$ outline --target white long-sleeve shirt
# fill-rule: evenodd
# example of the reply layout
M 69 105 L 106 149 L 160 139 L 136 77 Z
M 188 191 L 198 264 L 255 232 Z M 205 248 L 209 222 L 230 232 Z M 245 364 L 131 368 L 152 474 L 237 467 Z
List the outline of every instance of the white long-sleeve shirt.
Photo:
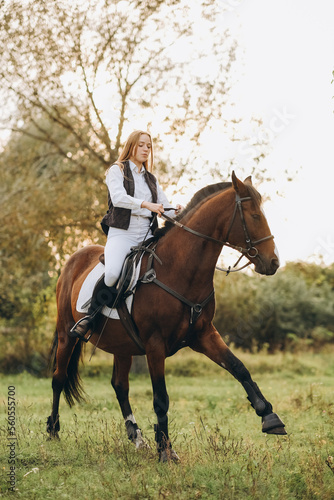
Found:
M 140 172 L 138 172 L 138 168 L 131 160 L 129 163 L 134 181 L 134 195 L 133 197 L 127 194 L 123 184 L 124 178 L 119 166 L 115 164 L 110 167 L 106 176 L 106 182 L 113 206 L 123 208 L 130 209 L 133 215 L 145 217 L 151 217 L 151 212 L 147 209 L 141 207 L 142 202 L 145 201 L 152 202 L 152 195 L 144 177 L 145 170 L 143 166 Z M 162 204 L 166 208 L 172 207 L 157 181 L 157 203 Z M 167 214 L 173 218 L 175 212 L 171 211 Z

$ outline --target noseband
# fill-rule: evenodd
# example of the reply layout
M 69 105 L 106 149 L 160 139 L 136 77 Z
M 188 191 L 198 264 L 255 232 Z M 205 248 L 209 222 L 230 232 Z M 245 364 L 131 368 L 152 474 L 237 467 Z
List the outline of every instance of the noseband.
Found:
M 229 265 L 228 269 L 224 269 L 216 267 L 219 270 L 229 273 L 238 271 L 246 267 L 252 263 L 250 261 L 242 267 L 235 269 L 241 259 L 245 256 L 252 260 L 257 257 L 259 252 L 255 246 L 263 242 L 275 238 L 272 234 L 254 241 L 250 237 L 245 218 L 242 203 L 253 199 L 250 197 L 243 197 L 242 199 L 236 191 L 235 207 L 227 233 L 226 240 L 219 240 L 207 235 L 205 235 L 192 229 L 169 217 L 163 213 L 161 215 L 164 219 L 181 228 L 197 236 L 205 239 L 233 249 L 238 251 L 242 254 L 232 268 Z M 228 242 L 228 238 L 231 232 L 237 213 L 239 213 L 244 233 L 246 246 L 244 247 L 236 246 Z

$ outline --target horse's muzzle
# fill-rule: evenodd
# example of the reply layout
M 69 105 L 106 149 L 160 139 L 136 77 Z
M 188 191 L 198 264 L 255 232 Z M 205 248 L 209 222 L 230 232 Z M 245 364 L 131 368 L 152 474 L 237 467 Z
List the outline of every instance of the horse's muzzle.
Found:
M 260 255 L 258 255 L 256 260 L 255 267 L 255 271 L 260 274 L 265 275 L 271 275 L 275 274 L 280 265 L 279 260 L 275 257 L 276 258 L 267 259 Z

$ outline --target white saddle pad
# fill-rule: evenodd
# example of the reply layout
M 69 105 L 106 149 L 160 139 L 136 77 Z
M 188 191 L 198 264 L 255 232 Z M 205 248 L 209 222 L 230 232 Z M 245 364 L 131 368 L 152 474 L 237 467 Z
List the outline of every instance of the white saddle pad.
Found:
M 105 268 L 104 264 L 99 262 L 92 270 L 87 276 L 80 290 L 78 297 L 76 306 L 76 310 L 81 313 L 87 313 L 89 305 L 83 307 L 91 298 L 95 285 L 104 272 Z M 104 306 L 101 312 L 106 317 L 113 319 L 119 319 L 118 313 L 116 309 L 112 309 L 106 306 Z M 136 272 L 133 281 L 130 286 L 132 290 L 135 286 L 139 277 L 140 268 L 140 264 L 136 267 Z M 126 304 L 130 313 L 132 308 L 133 296 L 134 295 L 130 295 L 126 300 Z

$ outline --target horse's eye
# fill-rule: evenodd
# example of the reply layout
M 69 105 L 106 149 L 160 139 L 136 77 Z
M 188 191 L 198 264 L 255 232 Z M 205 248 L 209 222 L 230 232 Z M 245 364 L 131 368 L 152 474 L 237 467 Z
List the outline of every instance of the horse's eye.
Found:
M 252 214 L 252 218 L 256 220 L 259 220 L 260 219 L 260 215 L 258 214 Z

